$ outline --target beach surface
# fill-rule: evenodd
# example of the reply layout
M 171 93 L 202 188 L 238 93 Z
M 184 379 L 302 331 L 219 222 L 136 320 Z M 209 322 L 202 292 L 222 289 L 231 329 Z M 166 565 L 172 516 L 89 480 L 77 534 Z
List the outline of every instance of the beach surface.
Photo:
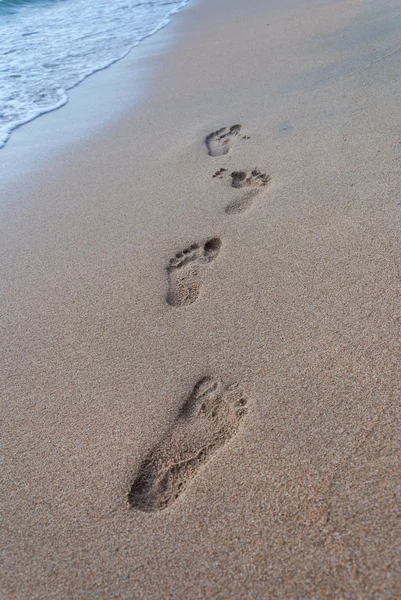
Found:
M 0 233 L 2 471 L 1 476 L 2 598 L 23 599 L 309 599 L 390 599 L 401 597 L 401 536 L 399 322 L 401 123 L 399 101 L 401 89 L 400 8 L 399 1 L 313 0 L 205 0 L 191 4 L 174 18 L 173 23 L 142 46 L 176 38 L 163 53 L 143 58 L 152 75 L 146 91 L 133 106 L 121 95 L 125 113 L 93 135 L 52 153 L 3 186 Z M 0 155 L 3 165 L 43 131 L 56 139 L 62 118 L 74 129 L 79 97 L 94 84 L 89 79 L 76 90 L 67 106 L 16 131 Z M 129 79 L 133 53 L 114 66 Z

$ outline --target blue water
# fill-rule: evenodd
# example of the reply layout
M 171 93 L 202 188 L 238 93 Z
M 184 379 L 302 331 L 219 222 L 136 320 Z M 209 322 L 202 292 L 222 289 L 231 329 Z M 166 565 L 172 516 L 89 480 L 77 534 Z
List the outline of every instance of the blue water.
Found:
M 89 75 L 108 66 L 128 53 L 133 47 L 168 23 L 171 15 L 185 6 L 188 0 L 0 0 L 0 148 L 5 144 L 12 130 L 40 115 L 60 107 L 68 101 L 68 91 Z

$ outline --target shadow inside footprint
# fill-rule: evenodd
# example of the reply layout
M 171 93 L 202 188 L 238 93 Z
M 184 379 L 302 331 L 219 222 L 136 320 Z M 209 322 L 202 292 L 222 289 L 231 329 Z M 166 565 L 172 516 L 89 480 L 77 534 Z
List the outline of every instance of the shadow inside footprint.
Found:
M 203 245 L 195 244 L 181 252 L 177 253 L 175 257 L 171 259 L 167 268 L 169 288 L 166 300 L 171 306 L 178 307 L 189 305 L 196 301 L 199 295 L 201 287 L 201 272 L 203 266 L 213 261 L 218 255 L 220 251 L 222 243 L 221 239 L 216 237 L 208 239 Z
M 255 168 L 249 173 L 246 171 L 236 171 L 231 173 L 231 184 L 233 188 L 240 189 L 244 188 L 248 191 L 244 195 L 235 199 L 226 206 L 225 211 L 228 214 L 238 214 L 246 211 L 253 205 L 255 196 L 259 192 L 261 188 L 266 186 L 271 181 L 271 176 L 261 172 L 259 169 Z
M 158 446 L 153 449 L 145 459 L 140 467 L 139 472 L 128 494 L 128 501 L 131 506 L 145 512 L 161 511 L 171 505 L 185 489 L 198 472 L 201 465 L 206 462 L 238 432 L 241 421 L 247 411 L 247 400 L 238 384 L 223 386 L 220 380 L 207 377 L 198 381 L 189 397 L 182 408 L 174 425 Z
M 234 140 L 239 134 L 243 125 L 237 124 L 232 126 L 231 126 L 229 130 L 225 127 L 217 131 L 210 134 L 206 137 L 205 142 L 207 146 L 209 155 L 214 157 L 221 156 L 227 154 L 230 150 L 233 144 Z

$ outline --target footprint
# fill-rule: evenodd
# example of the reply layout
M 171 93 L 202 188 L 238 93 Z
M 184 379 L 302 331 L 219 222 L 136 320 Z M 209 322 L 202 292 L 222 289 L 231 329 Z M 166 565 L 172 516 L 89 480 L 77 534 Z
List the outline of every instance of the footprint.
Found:
M 144 460 L 128 495 L 129 504 L 136 509 L 146 512 L 160 511 L 171 505 L 187 487 L 204 464 L 238 432 L 241 421 L 247 411 L 247 400 L 238 384 L 224 386 L 219 379 L 207 377 L 198 381 L 189 397 L 183 406 L 175 423 L 159 445 L 154 448 Z
M 222 243 L 221 238 L 211 238 L 202 245 L 194 244 L 189 247 L 172 258 L 167 268 L 168 275 L 169 289 L 166 300 L 171 306 L 178 307 L 189 305 L 196 301 L 199 295 L 202 283 L 201 282 L 200 272 L 202 266 L 211 262 L 217 257 L 220 251 Z
M 245 195 L 235 199 L 226 206 L 225 211 L 228 214 L 237 214 L 245 212 L 247 210 L 253 205 L 255 197 L 262 187 L 266 186 L 271 181 L 271 176 L 261 172 L 259 169 L 255 168 L 249 173 L 245 171 L 236 171 L 231 173 L 232 182 L 231 183 L 232 187 L 239 189 L 245 188 L 248 190 Z
M 207 136 L 205 141 L 208 149 L 208 154 L 214 157 L 221 156 L 227 154 L 230 150 L 233 144 L 234 139 L 238 136 L 243 126 L 237 123 L 236 125 L 231 126 L 229 130 L 225 127 L 217 131 L 212 133 Z
M 271 180 L 271 176 L 266 174 L 256 168 L 249 174 L 245 171 L 236 171 L 231 173 L 232 183 L 232 187 L 237 188 L 241 188 L 246 187 L 253 188 L 257 187 L 266 186 L 269 182 Z

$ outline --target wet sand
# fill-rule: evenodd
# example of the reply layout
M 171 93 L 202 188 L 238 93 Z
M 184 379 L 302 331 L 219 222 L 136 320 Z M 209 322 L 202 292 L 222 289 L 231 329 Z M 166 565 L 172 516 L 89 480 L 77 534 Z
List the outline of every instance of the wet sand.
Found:
M 393 599 L 401 595 L 400 456 L 399 314 L 401 121 L 400 98 L 399 5 L 393 0 L 379 5 L 356 1 L 267 3 L 262 0 L 204 0 L 181 11 L 166 30 L 180 38 L 165 54 L 149 59 L 153 70 L 151 93 L 118 121 L 89 140 L 70 147 L 4 191 L 7 206 L 1 226 L 1 418 L 3 426 L 2 504 L 2 596 L 6 598 L 146 598 Z M 75 109 L 73 101 L 46 122 Z M 22 128 L 14 143 L 24 140 Z

